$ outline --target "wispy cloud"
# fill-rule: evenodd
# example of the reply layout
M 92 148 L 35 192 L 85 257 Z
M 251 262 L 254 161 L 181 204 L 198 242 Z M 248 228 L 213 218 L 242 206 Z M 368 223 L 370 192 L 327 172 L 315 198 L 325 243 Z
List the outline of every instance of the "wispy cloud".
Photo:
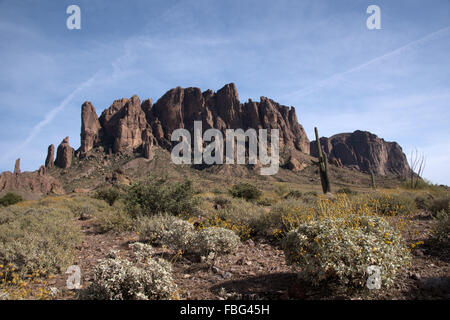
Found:
M 450 26 L 448 26 L 439 30 L 429 34 L 419 39 L 410 42 L 390 52 L 372 59 L 362 64 L 331 76 L 312 85 L 282 96 L 283 99 L 290 99 L 299 98 L 313 93 L 323 88 L 337 83 L 343 80 L 345 76 L 364 69 L 370 66 L 384 61 L 396 56 L 402 55 L 408 51 L 419 48 L 431 41 L 437 40 L 450 34 Z
M 25 140 L 15 148 L 9 152 L 3 155 L 1 159 L 2 161 L 13 157 L 31 143 L 44 127 L 50 123 L 82 90 L 92 85 L 96 79 L 98 72 L 91 77 L 82 83 L 75 89 L 56 107 L 52 109 L 46 114 L 45 118 L 38 123 L 33 127 Z

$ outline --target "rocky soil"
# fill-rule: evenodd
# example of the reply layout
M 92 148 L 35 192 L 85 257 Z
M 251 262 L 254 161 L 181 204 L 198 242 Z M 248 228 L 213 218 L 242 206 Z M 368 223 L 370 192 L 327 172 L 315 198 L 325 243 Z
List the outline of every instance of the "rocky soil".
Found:
M 296 299 L 300 300 L 345 299 L 393 299 L 397 300 L 432 299 L 450 299 L 450 248 L 439 246 L 430 239 L 430 227 L 431 217 L 424 214 L 418 214 L 411 218 L 410 226 L 404 235 L 409 243 L 424 241 L 424 245 L 419 246 L 413 250 L 413 261 L 411 267 L 400 272 L 394 285 L 389 289 L 371 290 L 366 289 L 357 291 L 331 284 L 320 287 L 313 287 L 306 283 L 299 282 L 295 271 L 285 264 L 284 255 L 277 241 L 269 242 L 264 239 L 256 239 L 243 242 L 235 254 L 219 258 L 213 268 L 187 257 L 179 257 L 164 248 L 156 248 L 156 255 L 173 262 L 173 276 L 180 290 L 181 299 L 214 299 L 218 300 L 233 299 Z M 121 254 L 125 257 L 132 254 L 127 245 L 137 240 L 137 234 L 129 233 L 117 235 L 110 233 L 98 234 L 92 220 L 78 221 L 86 236 L 78 251 L 78 255 L 75 263 L 81 267 L 83 285 L 85 289 L 93 279 L 93 269 L 98 259 L 104 258 L 110 249 L 121 250 Z M 75 299 L 78 293 L 65 289 L 66 274 L 61 274 L 54 279 L 50 280 L 49 284 L 61 290 L 63 299 Z

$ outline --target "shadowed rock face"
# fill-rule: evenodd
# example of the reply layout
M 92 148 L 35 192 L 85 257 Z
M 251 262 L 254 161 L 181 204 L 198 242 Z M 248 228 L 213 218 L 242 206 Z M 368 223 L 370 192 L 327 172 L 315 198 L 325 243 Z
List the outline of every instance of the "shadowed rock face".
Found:
M 367 131 L 358 131 L 351 133 L 344 133 L 335 135 L 329 138 L 324 137 L 320 138 L 321 145 L 324 151 L 327 155 L 330 163 L 340 166 L 341 165 L 354 168 L 367 173 L 371 171 L 379 175 L 394 175 L 407 176 L 410 172 L 410 168 L 408 164 L 407 159 L 400 146 L 395 142 L 388 142 Z M 316 141 L 311 141 L 311 155 L 317 158 L 317 145 Z
M 153 143 L 168 149 L 172 146 L 170 139 L 173 131 L 180 128 L 188 129 L 193 135 L 194 121 L 202 121 L 203 130 L 215 128 L 225 132 L 226 129 L 268 129 L 275 128 L 280 130 L 280 145 L 294 148 L 309 154 L 309 141 L 302 126 L 298 123 L 294 108 L 283 106 L 265 97 L 261 97 L 260 102 L 250 101 L 244 104 L 240 103 L 236 87 L 232 82 L 215 93 L 210 90 L 203 92 L 198 88 L 184 88 L 178 87 L 170 90 L 165 94 L 154 104 L 149 99 L 141 103 L 137 96 L 127 99 L 116 100 L 109 108 L 105 110 L 97 121 L 95 110 L 88 101 L 82 106 L 82 125 L 80 154 L 86 153 L 94 147 L 101 146 L 116 153 L 122 153 L 140 150 L 147 158 L 151 158 Z

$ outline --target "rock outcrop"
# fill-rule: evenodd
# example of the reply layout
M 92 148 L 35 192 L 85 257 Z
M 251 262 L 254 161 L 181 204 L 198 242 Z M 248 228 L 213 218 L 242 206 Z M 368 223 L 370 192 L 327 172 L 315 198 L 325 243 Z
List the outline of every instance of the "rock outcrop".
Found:
M 85 102 L 82 108 L 82 126 L 80 155 L 84 154 L 94 147 L 101 147 L 116 153 L 123 153 L 140 151 L 147 159 L 152 158 L 152 145 L 156 144 L 169 150 L 173 144 L 170 139 L 173 131 L 179 128 L 187 129 L 193 134 L 194 121 L 202 121 L 203 131 L 213 127 L 225 133 L 225 129 L 280 129 L 280 146 L 295 148 L 305 153 L 309 153 L 309 141 L 303 128 L 298 122 L 294 108 L 283 106 L 265 97 L 261 97 L 260 102 L 249 101 L 243 104 L 239 100 L 236 86 L 231 82 L 215 93 L 210 90 L 203 92 L 198 88 L 184 88 L 178 87 L 170 90 L 165 94 L 153 105 L 151 98 L 141 103 L 137 96 L 117 100 L 97 118 L 95 110 L 91 103 Z
M 99 143 L 99 132 L 101 128 L 99 120 L 95 109 L 90 102 L 86 101 L 82 106 L 81 121 L 82 125 L 81 130 L 81 144 L 80 151 L 81 155 L 85 155 L 93 148 L 94 144 Z
M 15 161 L 14 173 L 15 175 L 19 175 L 21 173 L 20 164 L 20 158 Z
M 395 142 L 388 142 L 367 131 L 358 131 L 351 133 L 344 133 L 335 135 L 329 138 L 323 137 L 320 140 L 323 150 L 327 155 L 330 163 L 340 166 L 344 166 L 357 169 L 363 172 L 369 173 L 371 171 L 379 175 L 394 175 L 405 176 L 409 175 L 411 169 L 408 164 L 407 159 L 400 146 Z M 316 141 L 311 141 L 311 156 L 318 157 Z
M 53 144 L 51 144 L 48 148 L 47 156 L 45 162 L 45 167 L 48 169 L 50 169 L 54 167 L 55 152 L 55 148 Z
M 55 165 L 61 168 L 65 169 L 70 167 L 71 165 L 74 153 L 74 149 L 69 145 L 69 137 L 66 137 L 61 143 L 58 147 L 57 152 L 56 160 L 55 161 Z
M 43 165 L 37 172 L 19 172 L 21 169 L 17 170 L 17 161 L 16 164 L 16 168 L 14 173 L 8 171 L 0 173 L 0 194 L 2 194 L 10 191 L 19 193 L 26 198 L 33 198 L 44 195 L 53 194 L 64 194 L 63 188 L 59 182 L 52 177 L 45 174 L 45 169 Z
M 301 162 L 294 157 L 295 156 L 290 156 L 286 164 L 286 168 L 295 172 L 297 172 L 301 171 L 307 167 L 308 166 L 305 162 Z

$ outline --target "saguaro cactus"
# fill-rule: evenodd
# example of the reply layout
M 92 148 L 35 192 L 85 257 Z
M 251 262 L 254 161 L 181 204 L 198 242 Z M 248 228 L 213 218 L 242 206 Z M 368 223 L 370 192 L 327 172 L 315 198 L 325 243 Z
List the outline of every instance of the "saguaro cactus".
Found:
M 376 189 L 376 185 L 375 178 L 373 171 L 372 170 L 370 171 L 371 177 L 371 184 L 373 189 Z
M 328 174 L 328 161 L 326 153 L 322 152 L 322 148 L 320 142 L 318 131 L 317 127 L 314 128 L 315 132 L 316 140 L 318 152 L 318 156 L 319 160 L 317 164 L 318 164 L 321 181 L 323 193 L 325 194 L 331 192 L 330 182 Z

